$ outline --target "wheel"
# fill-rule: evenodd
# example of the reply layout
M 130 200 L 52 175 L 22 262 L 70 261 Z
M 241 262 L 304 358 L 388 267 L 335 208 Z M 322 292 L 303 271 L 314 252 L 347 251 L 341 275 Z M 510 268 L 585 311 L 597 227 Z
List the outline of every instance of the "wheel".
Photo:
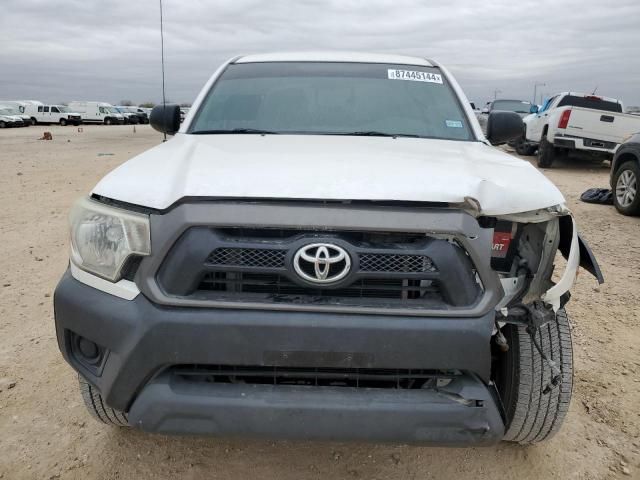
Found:
M 532 444 L 551 438 L 560 428 L 568 410 L 571 397 L 573 380 L 573 355 L 569 319 L 563 308 L 557 312 L 556 321 L 542 326 L 536 334 L 536 338 L 545 356 L 555 362 L 561 371 L 560 380 L 554 387 L 550 382 L 553 376 L 550 366 L 542 358 L 523 325 L 508 324 L 501 329 L 508 342 L 509 350 L 498 354 L 494 376 L 506 416 L 504 440 L 525 444 Z M 550 391 L 545 390 L 550 386 Z
M 555 149 L 553 145 L 547 140 L 546 135 L 543 135 L 538 149 L 537 163 L 539 167 L 544 168 L 548 168 L 552 165 L 555 158 Z
M 80 122 L 73 122 L 74 127 L 75 126 L 79 126 L 80 124 Z
M 613 185 L 615 185 L 615 189 L 613 197 L 614 205 L 618 211 L 624 215 L 636 216 L 640 214 L 640 169 L 639 162 L 631 160 L 622 164 L 615 173 Z
M 67 120 L 63 118 L 61 118 L 59 122 L 60 125 L 62 126 L 66 126 L 67 124 Z
M 32 117 L 31 120 L 31 125 L 35 126 L 36 124 L 37 126 L 37 121 L 35 117 Z
M 109 118 L 105 118 L 104 123 L 106 125 L 110 125 L 112 124 L 112 120 Z
M 524 137 L 522 137 L 515 141 L 515 149 L 518 154 L 522 156 L 528 156 L 532 155 L 535 151 L 536 147 L 529 145 L 526 141 Z
M 7 126 L 5 121 L 0 121 L 0 128 L 6 128 Z
M 126 414 L 107 406 L 104 402 L 100 393 L 89 383 L 85 379 L 79 375 L 78 377 L 80 390 L 85 406 L 91 415 L 96 419 L 106 424 L 121 427 L 127 427 L 129 426 Z

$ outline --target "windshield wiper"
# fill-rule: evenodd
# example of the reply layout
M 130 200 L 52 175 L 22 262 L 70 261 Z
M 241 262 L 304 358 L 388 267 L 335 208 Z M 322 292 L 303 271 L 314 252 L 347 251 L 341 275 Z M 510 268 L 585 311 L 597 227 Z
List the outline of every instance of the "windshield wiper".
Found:
M 422 138 L 422 136 L 415 134 L 391 133 L 375 131 L 355 131 L 353 132 L 336 132 L 328 133 L 328 135 L 333 135 L 356 136 L 367 136 L 390 137 L 395 138 L 397 137 Z
M 233 129 L 225 129 L 203 130 L 196 131 L 190 132 L 193 134 L 279 134 L 279 132 L 272 131 L 260 129 L 246 128 L 235 128 Z

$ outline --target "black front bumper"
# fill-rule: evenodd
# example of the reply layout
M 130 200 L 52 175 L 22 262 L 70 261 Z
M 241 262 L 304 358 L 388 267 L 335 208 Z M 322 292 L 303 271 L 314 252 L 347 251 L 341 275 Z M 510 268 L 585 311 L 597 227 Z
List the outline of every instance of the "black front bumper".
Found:
M 66 360 L 100 391 L 109 406 L 129 413 L 130 424 L 149 431 L 295 438 L 348 439 L 415 442 L 445 445 L 489 444 L 501 440 L 504 427 L 497 405 L 487 384 L 490 376 L 490 341 L 493 322 L 492 312 L 479 318 L 431 317 L 410 317 L 309 312 L 290 312 L 159 306 L 141 294 L 131 301 L 123 300 L 78 282 L 67 272 L 57 287 L 54 298 L 56 327 L 59 346 Z M 195 365 L 227 365 L 347 368 L 425 368 L 437 370 L 458 370 L 466 373 L 443 392 L 431 389 L 418 390 L 219 384 L 188 384 L 177 381 L 167 373 L 170 366 Z M 73 337 L 81 336 L 100 345 L 108 353 L 99 368 L 87 366 L 72 345 Z

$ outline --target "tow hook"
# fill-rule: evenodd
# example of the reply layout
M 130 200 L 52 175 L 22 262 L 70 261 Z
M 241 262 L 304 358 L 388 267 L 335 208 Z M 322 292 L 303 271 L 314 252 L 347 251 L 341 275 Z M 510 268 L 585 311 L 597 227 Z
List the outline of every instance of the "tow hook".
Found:
M 556 314 L 553 308 L 547 307 L 542 301 L 535 301 L 530 305 L 518 304 L 508 308 L 501 309 L 498 313 L 500 320 L 506 323 L 521 324 L 526 325 L 526 330 L 531 338 L 533 344 L 543 360 L 550 367 L 552 374 L 551 381 L 547 384 L 543 390 L 543 394 L 548 394 L 562 381 L 562 371 L 554 361 L 546 356 L 536 338 L 536 335 L 540 327 L 550 322 L 556 320 Z M 508 351 L 509 347 L 505 338 L 499 328 L 495 337 L 497 346 L 503 351 Z

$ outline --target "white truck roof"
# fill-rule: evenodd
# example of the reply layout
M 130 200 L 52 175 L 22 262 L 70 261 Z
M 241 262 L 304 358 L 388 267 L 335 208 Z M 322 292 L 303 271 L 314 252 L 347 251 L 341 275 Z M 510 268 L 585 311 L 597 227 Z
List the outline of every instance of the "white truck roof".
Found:
M 236 59 L 233 63 L 253 63 L 276 62 L 345 62 L 397 64 L 423 66 L 437 66 L 436 64 L 424 58 L 392 54 L 386 54 L 355 52 L 318 51 L 316 52 L 282 52 L 255 54 L 243 56 Z

